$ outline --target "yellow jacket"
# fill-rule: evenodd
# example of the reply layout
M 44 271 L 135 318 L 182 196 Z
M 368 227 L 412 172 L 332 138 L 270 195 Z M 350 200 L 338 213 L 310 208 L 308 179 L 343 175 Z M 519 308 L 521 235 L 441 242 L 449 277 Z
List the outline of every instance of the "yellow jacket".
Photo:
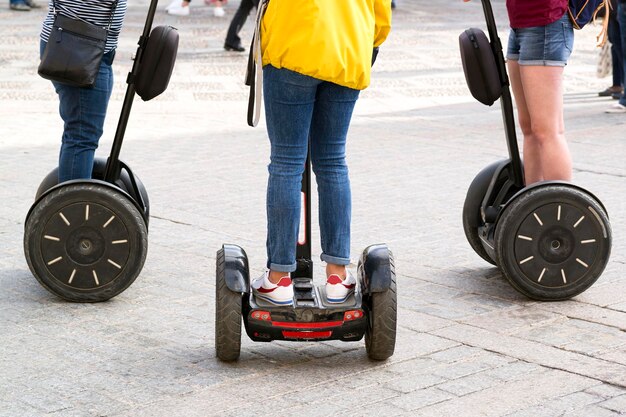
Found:
M 261 42 L 263 65 L 271 65 L 277 68 L 284 68 L 325 81 L 329 81 L 344 86 L 361 90 L 369 86 L 372 52 L 373 48 L 383 43 L 389 33 L 391 25 L 391 0 L 270 0 L 269 4 L 261 25 Z

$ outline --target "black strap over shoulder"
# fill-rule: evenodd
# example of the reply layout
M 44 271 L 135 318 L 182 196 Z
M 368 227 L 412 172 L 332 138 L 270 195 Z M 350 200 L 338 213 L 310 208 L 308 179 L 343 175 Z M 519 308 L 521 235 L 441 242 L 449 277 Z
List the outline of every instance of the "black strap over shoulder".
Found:
M 116 8 L 119 0 L 114 0 L 111 6 L 110 16 L 109 17 L 109 21 L 106 28 L 107 32 L 109 30 L 112 24 Z M 53 14 L 56 16 L 58 13 L 58 9 L 57 5 L 56 0 L 52 0 L 53 6 Z

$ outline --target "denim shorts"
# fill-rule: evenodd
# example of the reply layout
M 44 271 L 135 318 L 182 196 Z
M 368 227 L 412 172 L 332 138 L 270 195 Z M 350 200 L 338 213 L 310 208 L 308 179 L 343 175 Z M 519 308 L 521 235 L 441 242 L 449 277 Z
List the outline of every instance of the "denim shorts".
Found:
M 550 66 L 565 66 L 572 52 L 574 40 L 573 26 L 567 12 L 562 18 L 552 23 L 545 26 L 515 29 L 511 29 L 508 44 L 507 59 L 517 61 L 521 65 Z

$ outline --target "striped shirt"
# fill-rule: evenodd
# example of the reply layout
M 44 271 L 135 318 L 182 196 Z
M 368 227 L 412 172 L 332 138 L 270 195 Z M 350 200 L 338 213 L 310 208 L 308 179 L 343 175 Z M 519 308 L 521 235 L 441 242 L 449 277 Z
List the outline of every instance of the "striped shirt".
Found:
M 70 18 L 82 20 L 105 28 L 109 25 L 114 0 L 55 0 L 57 7 L 57 12 Z M 108 34 L 105 50 L 105 53 L 117 48 L 118 38 L 127 8 L 127 0 L 118 0 L 118 2 Z M 50 0 L 48 6 L 48 13 L 43 23 L 42 31 L 40 37 L 42 41 L 47 42 L 51 32 L 54 20 L 53 2 Z

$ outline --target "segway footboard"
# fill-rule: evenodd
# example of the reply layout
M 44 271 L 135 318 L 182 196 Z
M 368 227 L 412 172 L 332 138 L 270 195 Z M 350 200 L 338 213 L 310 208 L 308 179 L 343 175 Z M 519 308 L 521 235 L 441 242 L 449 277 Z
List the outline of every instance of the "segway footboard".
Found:
M 280 307 L 260 299 L 251 294 L 247 294 L 243 309 L 244 319 L 247 334 L 253 341 L 268 342 L 274 340 L 299 341 L 321 341 L 328 340 L 355 341 L 361 340 L 365 333 L 367 320 L 362 305 L 362 297 L 358 285 L 354 293 L 343 303 L 338 304 L 328 303 L 323 288 L 314 286 L 310 278 L 294 278 L 294 306 Z

